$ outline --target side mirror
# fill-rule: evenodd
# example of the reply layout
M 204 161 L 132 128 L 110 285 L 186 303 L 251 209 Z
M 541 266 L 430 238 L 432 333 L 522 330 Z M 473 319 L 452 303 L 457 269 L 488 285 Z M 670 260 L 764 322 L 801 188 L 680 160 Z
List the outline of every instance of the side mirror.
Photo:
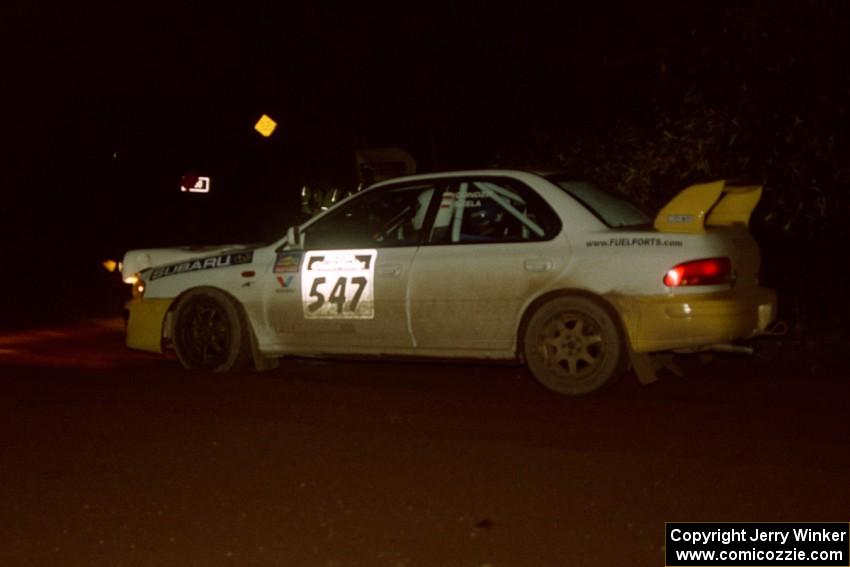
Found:
M 290 249 L 303 249 L 303 234 L 298 226 L 292 226 L 288 228 L 286 236 L 287 242 L 286 247 Z

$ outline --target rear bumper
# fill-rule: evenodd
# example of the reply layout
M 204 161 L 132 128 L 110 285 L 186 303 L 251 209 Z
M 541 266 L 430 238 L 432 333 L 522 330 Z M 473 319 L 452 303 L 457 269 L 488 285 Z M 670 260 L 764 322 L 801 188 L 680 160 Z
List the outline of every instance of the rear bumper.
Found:
M 619 310 L 633 350 L 637 352 L 643 352 L 707 346 L 756 336 L 762 333 L 776 318 L 776 293 L 771 289 L 758 287 L 746 290 L 731 290 L 727 292 L 684 296 L 618 296 L 609 298 Z
M 163 324 L 173 299 L 133 299 L 125 304 L 128 314 L 125 343 L 128 348 L 157 353 L 162 353 Z

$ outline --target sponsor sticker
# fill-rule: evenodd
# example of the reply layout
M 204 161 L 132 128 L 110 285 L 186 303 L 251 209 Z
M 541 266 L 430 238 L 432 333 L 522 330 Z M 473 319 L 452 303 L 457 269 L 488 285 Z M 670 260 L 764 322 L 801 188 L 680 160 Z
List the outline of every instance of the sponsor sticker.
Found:
M 227 267 L 251 263 L 253 259 L 253 251 L 247 251 L 185 261 L 184 262 L 163 266 L 153 268 L 149 280 L 153 280 L 173 275 L 197 271 Z
M 296 279 L 296 276 L 292 274 L 286 275 L 279 275 L 275 277 L 279 285 L 277 292 L 294 292 L 294 287 Z
M 316 251 L 307 252 L 304 258 L 304 267 L 301 274 L 301 288 L 304 317 L 310 319 L 373 319 L 375 315 L 374 310 L 374 271 L 377 251 L 373 249 L 368 250 Z
M 300 266 L 300 262 L 303 254 L 300 250 L 296 252 L 278 252 L 274 268 L 274 273 L 298 273 Z
M 587 248 L 596 247 L 682 247 L 685 243 L 681 240 L 664 239 L 653 237 L 634 237 L 630 238 L 611 238 L 603 240 L 589 240 L 585 242 Z
M 667 215 L 667 222 L 671 224 L 692 224 L 695 219 L 694 215 L 688 214 L 681 214 L 677 215 Z

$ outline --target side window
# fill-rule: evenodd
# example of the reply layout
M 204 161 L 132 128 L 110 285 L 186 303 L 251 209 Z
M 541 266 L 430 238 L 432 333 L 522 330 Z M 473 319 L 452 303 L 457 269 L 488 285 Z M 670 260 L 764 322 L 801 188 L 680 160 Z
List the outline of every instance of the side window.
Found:
M 473 180 L 456 182 L 444 193 L 430 236 L 430 242 L 436 244 L 463 243 L 515 242 L 546 240 L 553 237 L 559 227 L 559 222 L 555 213 L 534 191 L 517 183 L 498 179 L 494 180 Z
M 405 187 L 383 188 L 368 192 L 351 200 L 330 213 L 305 230 L 305 248 L 310 249 L 346 249 L 403 246 L 414 246 L 418 244 L 429 205 L 435 193 L 433 185 L 427 184 Z

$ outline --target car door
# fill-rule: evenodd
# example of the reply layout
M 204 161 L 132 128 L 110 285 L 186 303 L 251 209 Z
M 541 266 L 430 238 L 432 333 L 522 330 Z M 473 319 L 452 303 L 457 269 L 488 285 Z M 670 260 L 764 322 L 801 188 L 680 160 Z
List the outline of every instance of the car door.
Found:
M 349 200 L 305 228 L 303 232 L 303 250 L 280 250 L 274 267 L 267 304 L 267 321 L 286 349 L 337 353 L 404 353 L 413 348 L 407 309 L 410 268 L 417 251 L 428 208 L 435 195 L 434 187 L 426 183 L 384 187 L 368 191 Z
M 521 310 L 526 301 L 561 271 L 568 258 L 568 249 L 562 241 L 553 239 L 561 229 L 560 220 L 550 206 L 530 188 L 512 179 L 483 177 L 457 180 L 441 195 L 440 208 L 427 239 L 415 257 L 410 278 L 411 324 L 417 351 L 423 354 L 440 354 L 448 356 L 508 356 L 513 345 Z

